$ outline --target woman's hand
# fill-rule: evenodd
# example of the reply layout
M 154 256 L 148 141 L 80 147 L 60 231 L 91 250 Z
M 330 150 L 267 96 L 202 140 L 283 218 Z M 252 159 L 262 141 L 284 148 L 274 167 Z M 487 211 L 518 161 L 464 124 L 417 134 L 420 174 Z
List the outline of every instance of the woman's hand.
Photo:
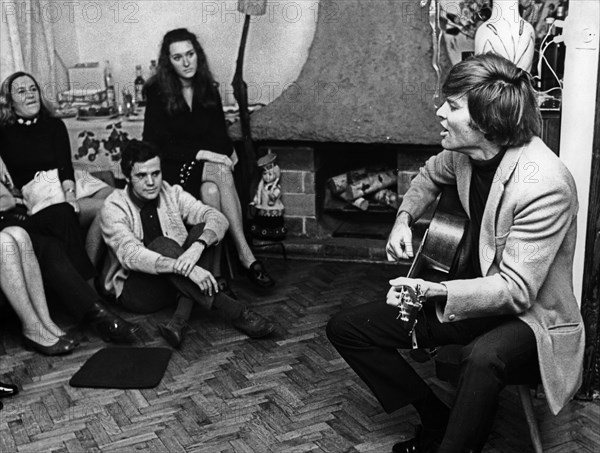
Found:
M 413 258 L 412 232 L 409 225 L 410 221 L 410 215 L 405 212 L 401 212 L 398 216 L 388 239 L 386 247 L 386 252 L 388 261 L 398 261 L 401 259 L 408 259 Z
M 5 185 L 7 189 L 13 189 L 14 187 L 14 183 L 2 158 L 0 156 L 0 182 Z
M 174 273 L 181 275 L 188 277 L 196 265 L 204 249 L 204 245 L 198 242 L 194 242 L 185 252 L 176 259 L 174 266 Z
M 206 150 L 199 150 L 196 155 L 196 160 L 201 161 L 206 161 L 221 164 L 227 167 L 232 171 L 235 165 L 232 159 L 225 155 Z
M 78 202 L 74 199 L 70 201 L 67 201 L 67 203 L 71 205 L 75 213 L 78 214 L 80 213 L 80 207 Z
M 212 274 L 208 271 L 198 266 L 195 266 L 189 276 L 190 280 L 192 280 L 200 289 L 204 294 L 211 296 L 219 292 L 218 285 L 216 280 Z

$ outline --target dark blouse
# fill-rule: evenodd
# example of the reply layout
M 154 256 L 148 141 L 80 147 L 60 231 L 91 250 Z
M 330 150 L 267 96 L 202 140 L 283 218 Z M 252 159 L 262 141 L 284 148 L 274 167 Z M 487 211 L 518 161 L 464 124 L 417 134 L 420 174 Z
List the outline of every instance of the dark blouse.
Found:
M 20 188 L 32 180 L 38 171 L 57 168 L 60 180 L 74 180 L 74 172 L 71 159 L 70 141 L 66 127 L 63 121 L 58 118 L 48 118 L 46 119 L 39 119 L 37 123 L 28 126 L 16 123 L 12 125 L 0 128 L 0 154 L 4 161 L 16 187 Z
M 158 146 L 161 151 L 165 161 L 174 161 L 180 163 L 189 162 L 194 159 L 198 151 L 202 149 L 229 156 L 233 153 L 233 144 L 227 133 L 227 127 L 220 97 L 216 91 L 217 104 L 211 108 L 203 107 L 198 99 L 194 97 L 191 111 L 187 105 L 185 110 L 172 116 L 168 114 L 165 103 L 157 83 L 148 85 L 146 92 L 147 99 L 143 135 L 143 139 L 151 142 Z

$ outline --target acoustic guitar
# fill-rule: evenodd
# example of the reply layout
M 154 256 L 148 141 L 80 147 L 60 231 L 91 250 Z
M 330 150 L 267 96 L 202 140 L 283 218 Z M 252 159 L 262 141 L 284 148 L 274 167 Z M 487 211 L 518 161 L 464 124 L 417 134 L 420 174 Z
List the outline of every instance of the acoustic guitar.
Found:
M 441 195 L 428 229 L 426 231 L 410 268 L 406 276 L 410 278 L 419 278 L 429 281 L 437 282 L 454 279 L 457 273 L 465 268 L 468 251 L 467 231 L 469 220 L 460 202 L 456 188 L 456 186 L 443 186 Z M 414 331 L 418 314 L 423 305 L 424 299 L 419 287 L 412 289 L 406 285 L 401 292 L 398 318 L 407 323 L 410 327 L 409 331 L 413 341 L 413 351 L 412 355 L 415 360 L 423 361 L 429 358 L 430 353 L 425 353 L 426 357 L 420 357 Z
M 425 280 L 438 282 L 444 280 L 452 280 L 460 269 L 464 268 L 466 256 L 466 234 L 469 222 L 467 215 L 461 205 L 456 186 L 443 186 L 441 195 L 428 229 L 426 231 L 407 275 L 411 278 L 421 278 Z

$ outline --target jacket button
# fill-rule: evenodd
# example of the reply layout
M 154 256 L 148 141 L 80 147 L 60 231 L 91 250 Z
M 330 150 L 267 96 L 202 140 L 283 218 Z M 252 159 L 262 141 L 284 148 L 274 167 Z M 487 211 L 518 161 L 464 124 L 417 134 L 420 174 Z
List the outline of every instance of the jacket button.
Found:
M 457 317 L 453 314 L 452 314 L 450 315 L 449 316 L 449 320 L 452 321 Z

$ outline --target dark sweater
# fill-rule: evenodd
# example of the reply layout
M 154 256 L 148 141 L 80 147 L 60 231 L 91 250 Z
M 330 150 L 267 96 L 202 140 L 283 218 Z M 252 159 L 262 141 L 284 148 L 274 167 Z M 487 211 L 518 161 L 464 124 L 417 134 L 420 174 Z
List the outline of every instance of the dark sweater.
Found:
M 185 110 L 172 116 L 168 114 L 165 103 L 157 83 L 148 85 L 146 92 L 147 98 L 143 135 L 143 139 L 151 142 L 158 146 L 162 153 L 164 161 L 182 163 L 192 161 L 199 150 L 206 150 L 229 156 L 233 153 L 233 144 L 227 133 L 227 128 L 221 101 L 217 91 L 216 94 L 217 104 L 212 108 L 203 107 L 198 99 L 194 97 L 191 111 L 186 104 Z
M 63 121 L 57 118 L 38 119 L 37 124 L 27 125 L 16 124 L 0 128 L 0 154 L 4 161 L 16 187 L 20 188 L 33 179 L 37 171 L 57 168 L 60 180 L 74 180 L 74 172 L 71 159 L 70 141 L 66 127 Z
M 479 161 L 471 160 L 472 166 L 472 172 L 469 196 L 470 226 L 471 244 L 479 244 L 479 239 L 482 219 L 484 214 L 486 204 L 496 171 L 506 151 L 501 151 L 497 155 L 490 159 L 485 161 Z M 473 248 L 471 255 L 471 270 L 474 277 L 482 277 L 481 272 L 479 256 L 478 252 L 479 246 Z

